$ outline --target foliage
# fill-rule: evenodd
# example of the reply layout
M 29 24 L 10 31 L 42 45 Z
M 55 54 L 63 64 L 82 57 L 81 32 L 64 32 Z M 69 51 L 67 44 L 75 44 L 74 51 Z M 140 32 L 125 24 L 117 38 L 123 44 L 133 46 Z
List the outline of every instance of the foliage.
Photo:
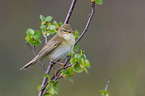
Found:
M 101 0 L 95 0 L 96 3 L 101 5 L 102 3 L 103 5 L 103 1 Z
M 79 35 L 78 30 L 76 30 L 74 35 L 75 39 L 76 42 L 79 37 Z M 74 50 L 77 51 L 79 50 L 79 44 L 77 44 L 74 46 Z
M 72 57 L 70 61 L 70 63 L 74 64 L 72 66 L 72 67 L 74 70 L 74 72 L 81 73 L 79 72 L 85 71 L 87 74 L 88 72 L 86 68 L 89 68 L 90 66 L 89 60 L 85 58 L 87 57 L 86 56 L 84 52 L 84 51 L 81 50 L 80 54 L 75 54 L 77 53 L 73 52 Z
M 102 96 L 109 96 L 109 94 L 106 90 L 102 90 L 100 91 L 101 95 Z
M 41 32 L 37 30 L 34 30 L 30 28 L 29 29 L 28 28 L 26 32 L 27 36 L 26 35 L 25 40 L 29 42 L 31 45 L 34 45 L 38 46 L 40 44 L 41 40 L 40 41 Z
M 41 15 L 40 16 L 41 22 L 41 26 L 40 26 L 42 33 L 44 37 L 47 36 L 51 35 L 49 34 L 53 34 L 57 33 L 58 29 L 63 23 L 61 22 L 57 23 L 54 19 L 54 21 L 52 25 L 50 21 L 52 20 L 52 16 L 49 16 L 45 17 Z
M 29 42 L 29 45 L 30 43 L 33 47 L 33 45 L 37 46 L 41 43 L 40 36 L 41 38 L 41 33 L 42 31 L 42 35 L 45 37 L 50 36 L 48 35 L 57 33 L 58 29 L 63 23 L 61 22 L 57 23 L 54 19 L 54 22 L 53 23 L 49 22 L 52 20 L 52 16 L 49 16 L 45 17 L 42 15 L 40 15 L 41 23 L 41 27 L 40 25 L 41 32 L 37 30 L 33 30 L 32 28 L 28 28 L 26 32 L 27 36 L 26 35 L 25 40 Z

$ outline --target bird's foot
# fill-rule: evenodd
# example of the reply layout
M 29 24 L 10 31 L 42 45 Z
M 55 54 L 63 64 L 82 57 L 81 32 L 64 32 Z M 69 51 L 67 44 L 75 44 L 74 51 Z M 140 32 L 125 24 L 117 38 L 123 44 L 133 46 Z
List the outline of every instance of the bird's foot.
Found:
M 63 65 L 63 68 L 65 64 L 63 63 L 51 60 L 52 63 L 54 63 L 58 64 Z

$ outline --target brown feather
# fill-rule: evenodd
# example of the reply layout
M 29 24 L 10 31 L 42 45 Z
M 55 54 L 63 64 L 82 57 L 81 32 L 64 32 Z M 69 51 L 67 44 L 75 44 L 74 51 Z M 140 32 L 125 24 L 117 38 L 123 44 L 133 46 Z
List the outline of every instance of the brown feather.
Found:
M 54 37 L 49 40 L 49 41 L 42 49 L 38 54 L 36 57 L 35 57 L 29 62 L 20 69 L 21 70 L 26 70 L 27 69 L 36 63 L 37 60 L 42 60 L 44 58 L 56 48 L 61 44 L 62 40 L 61 36 L 60 38 L 57 33 Z M 58 36 L 59 38 L 56 39 L 56 36 Z

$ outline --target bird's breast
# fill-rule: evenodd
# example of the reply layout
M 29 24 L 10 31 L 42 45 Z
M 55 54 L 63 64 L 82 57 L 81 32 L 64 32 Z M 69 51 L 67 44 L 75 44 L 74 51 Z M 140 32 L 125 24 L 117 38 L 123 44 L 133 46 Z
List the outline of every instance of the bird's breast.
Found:
M 57 60 L 65 58 L 68 54 L 71 54 L 69 53 L 73 50 L 75 42 L 74 35 L 72 39 L 71 37 L 71 39 L 67 40 L 61 44 L 55 49 L 50 53 L 48 57 L 50 58 L 48 59 Z

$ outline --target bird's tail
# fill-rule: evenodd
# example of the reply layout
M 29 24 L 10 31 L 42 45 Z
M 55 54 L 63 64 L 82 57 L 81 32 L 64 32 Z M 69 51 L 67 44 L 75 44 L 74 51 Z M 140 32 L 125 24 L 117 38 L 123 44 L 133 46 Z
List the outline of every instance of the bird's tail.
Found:
M 34 58 L 29 62 L 20 69 L 21 70 L 25 70 L 29 68 L 30 67 L 35 64 L 38 59 L 38 55 L 36 56 L 34 57 L 36 58 Z

